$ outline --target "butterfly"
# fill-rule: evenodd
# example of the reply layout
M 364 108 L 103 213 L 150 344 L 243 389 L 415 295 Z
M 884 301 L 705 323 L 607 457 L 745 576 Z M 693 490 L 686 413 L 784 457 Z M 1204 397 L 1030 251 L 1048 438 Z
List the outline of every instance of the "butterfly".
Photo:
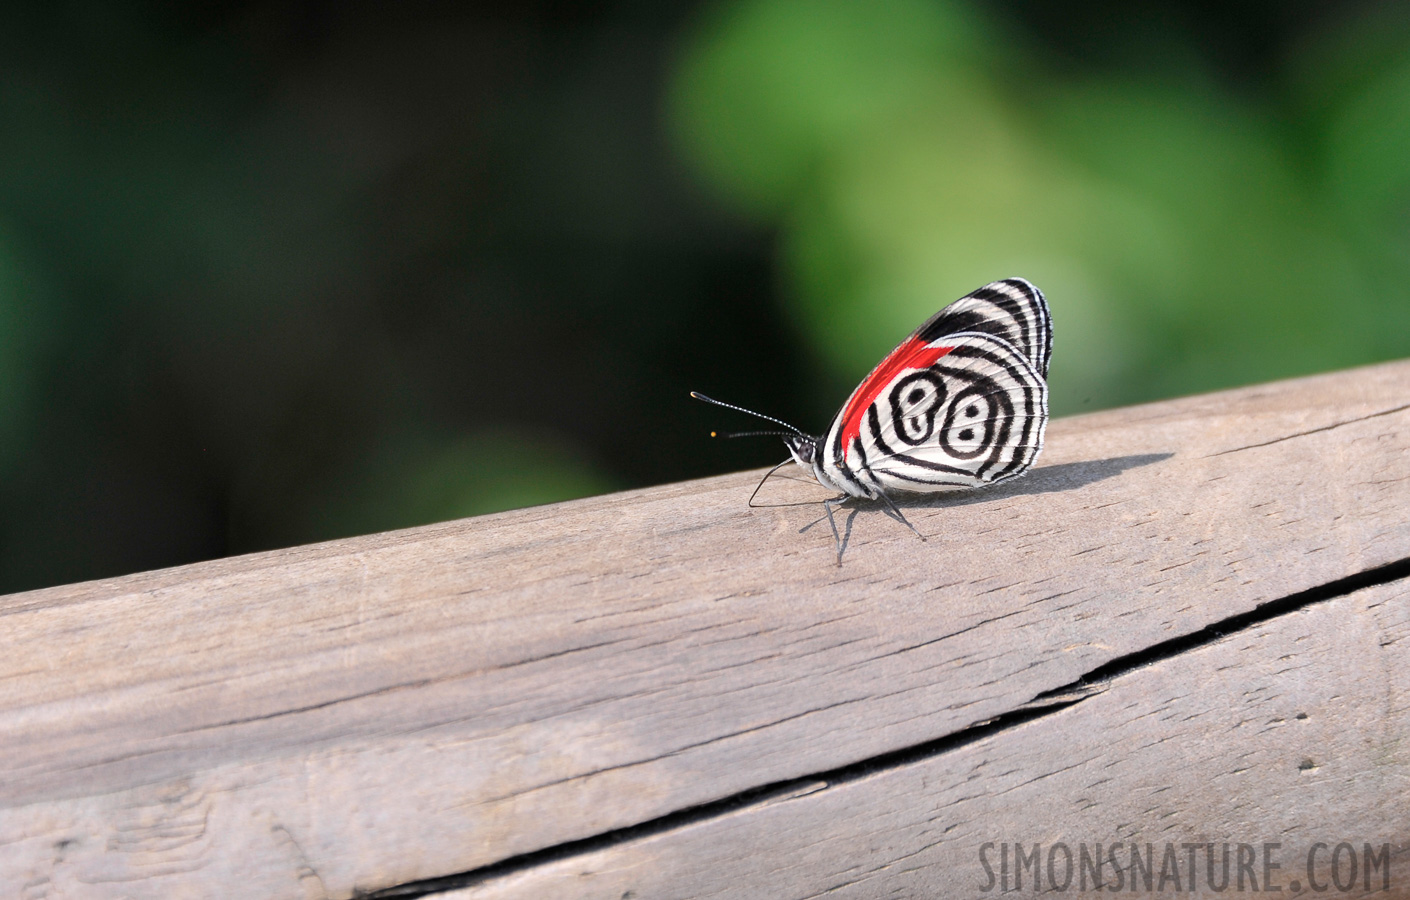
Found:
M 1047 375 L 1052 346 L 1051 316 L 1043 293 L 1023 278 L 1010 278 L 988 284 L 941 309 L 887 355 L 853 391 L 822 436 L 809 435 L 779 419 L 691 392 L 697 399 L 766 419 L 787 428 L 788 432 L 745 432 L 782 436 L 791 456 L 768 474 L 793 461 L 839 496 L 823 502 L 841 561 L 842 545 L 832 509 L 851 498 L 879 500 L 903 523 L 924 540 L 894 504 L 892 493 L 928 493 L 979 488 L 1024 474 L 1041 453 L 1048 416 Z

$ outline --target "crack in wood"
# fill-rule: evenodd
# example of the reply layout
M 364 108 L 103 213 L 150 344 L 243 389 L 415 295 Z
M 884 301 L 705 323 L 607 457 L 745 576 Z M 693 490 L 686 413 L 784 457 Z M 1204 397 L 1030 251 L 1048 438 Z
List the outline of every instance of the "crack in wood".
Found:
M 1214 642 L 1277 617 L 1369 587 L 1389 583 L 1410 577 L 1410 559 L 1403 559 L 1258 605 L 1249 611 L 1220 620 L 1196 631 L 1155 644 L 1143 650 L 1117 657 L 1092 670 L 1073 682 L 1038 694 L 1034 699 L 1038 701 L 1063 696 L 1108 682 L 1121 675 Z
M 1357 418 L 1331 424 L 1262 442 L 1221 451 L 1202 457 L 1207 459 L 1224 455 L 1267 446 L 1284 441 L 1331 430 L 1375 418 L 1410 410 L 1410 403 L 1390 409 L 1368 414 Z
M 589 853 L 609 847 L 670 832 L 753 807 L 782 802 L 869 777 L 883 771 L 918 762 L 966 746 L 1077 704 L 1093 692 L 1075 700 L 1059 700 L 1027 706 L 935 739 L 822 772 L 764 785 L 707 803 L 672 812 L 647 821 L 513 857 L 463 873 L 438 877 L 370 891 L 354 892 L 356 900 L 409 900 L 461 889 L 560 860 Z
M 795 799 L 948 753 L 1067 709 L 1103 692 L 1106 684 L 1127 673 L 1205 646 L 1270 620 L 1362 589 L 1410 578 L 1410 557 L 1274 600 L 1191 633 L 1109 661 L 1068 684 L 1041 693 L 1015 709 L 938 738 L 827 770 L 771 783 L 631 825 L 508 858 L 469 871 L 368 891 L 356 891 L 357 900 L 413 900 L 480 884 L 554 862 L 684 828 L 748 809 Z

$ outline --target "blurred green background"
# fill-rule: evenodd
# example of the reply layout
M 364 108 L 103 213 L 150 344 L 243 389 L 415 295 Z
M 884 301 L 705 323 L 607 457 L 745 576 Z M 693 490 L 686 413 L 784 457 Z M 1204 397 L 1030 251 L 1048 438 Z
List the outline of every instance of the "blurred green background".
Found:
M 1046 290 L 1055 315 L 1052 403 L 1058 415 L 1410 355 L 1410 9 L 1398 3 L 748 0 L 572 3 L 84 2 L 9 5 L 0 36 L 0 591 L 10 591 L 402 526 L 771 463 L 783 454 L 773 441 L 710 442 L 707 431 L 750 424 L 686 398 L 693 388 L 821 430 L 859 377 L 907 332 L 945 303 L 994 278 L 1022 274 Z

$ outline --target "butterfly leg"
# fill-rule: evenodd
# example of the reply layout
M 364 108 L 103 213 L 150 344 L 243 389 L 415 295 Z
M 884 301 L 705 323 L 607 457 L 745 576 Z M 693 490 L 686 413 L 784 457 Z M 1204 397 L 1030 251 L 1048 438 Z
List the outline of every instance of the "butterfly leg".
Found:
M 878 491 L 878 496 L 890 510 L 898 520 L 920 538 L 923 542 L 927 540 L 905 517 L 890 497 L 883 491 Z
M 837 497 L 828 499 L 823 501 L 824 508 L 834 537 L 837 555 L 837 566 L 842 566 L 843 543 L 834 519 L 833 509 L 835 505 L 839 505 L 848 499 L 848 495 L 844 494 Z
M 790 457 L 771 468 L 763 477 L 748 500 L 747 505 L 752 508 L 756 508 L 753 502 L 758 493 L 762 488 L 767 479 L 780 469 L 794 460 Z

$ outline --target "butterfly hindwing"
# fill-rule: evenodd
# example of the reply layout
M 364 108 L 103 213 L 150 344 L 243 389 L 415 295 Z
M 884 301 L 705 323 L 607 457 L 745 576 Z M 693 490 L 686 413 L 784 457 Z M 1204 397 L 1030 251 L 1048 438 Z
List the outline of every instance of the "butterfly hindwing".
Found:
M 1023 473 L 1040 452 L 1047 419 L 1046 371 L 1051 349 L 1051 321 L 1042 293 L 1023 279 L 1009 279 L 988 285 L 943 309 L 888 355 L 855 390 L 819 444 L 822 472 L 846 493 L 869 497 L 891 492 L 929 492 L 979 487 Z
M 1047 417 L 1047 386 L 1023 355 L 1004 340 L 980 332 L 946 336 L 945 343 L 953 349 L 926 368 L 903 372 L 883 390 L 867 413 L 867 422 L 860 435 L 859 455 L 866 458 L 865 468 L 883 490 L 929 491 L 982 486 L 1020 474 L 1032 464 L 1041 449 Z

